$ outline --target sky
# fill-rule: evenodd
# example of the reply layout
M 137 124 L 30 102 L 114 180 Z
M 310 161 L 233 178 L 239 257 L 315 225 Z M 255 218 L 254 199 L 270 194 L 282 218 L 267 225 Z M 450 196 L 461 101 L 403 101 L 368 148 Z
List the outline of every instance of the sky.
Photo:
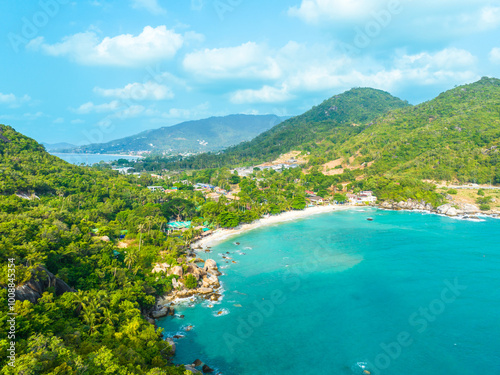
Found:
M 76 145 L 103 142 L 186 121 L 238 113 L 255 114 L 299 115 L 330 97 L 355 87 L 371 87 L 384 90 L 413 104 L 429 100 L 454 86 L 474 82 L 483 76 L 500 77 L 500 2 L 487 0 L 212 0 L 53 0 L 25 1 L 8 0 L 0 2 L 0 123 L 8 125 L 40 142 L 68 142 Z

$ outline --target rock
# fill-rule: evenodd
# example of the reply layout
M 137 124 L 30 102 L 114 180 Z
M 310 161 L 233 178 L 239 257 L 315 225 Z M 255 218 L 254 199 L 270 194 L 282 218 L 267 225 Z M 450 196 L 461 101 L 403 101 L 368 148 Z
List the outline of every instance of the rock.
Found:
M 197 359 L 193 362 L 192 366 L 195 367 L 201 366 L 204 363 L 201 360 Z
M 471 213 L 480 212 L 480 211 L 479 207 L 473 204 L 465 204 L 462 206 L 462 210 L 466 213 Z
M 180 319 L 184 319 L 185 317 L 185 315 L 180 315 L 179 317 Z
M 202 369 L 203 373 L 210 373 L 214 371 L 214 370 L 207 365 L 205 365 L 207 364 L 203 365 Z
M 217 275 L 217 276 L 221 274 L 218 270 L 218 267 L 216 262 L 214 261 L 216 260 L 208 259 L 205 262 L 203 270 L 208 273 L 212 274 L 213 275 Z
M 458 214 L 458 210 L 453 207 L 451 207 L 446 213 L 446 215 L 451 216 L 457 216 Z
M 103 236 L 99 238 L 101 239 L 99 240 L 106 242 L 110 242 L 110 238 L 107 236 Z
M 176 289 L 183 286 L 182 285 L 182 284 L 177 281 L 177 279 L 173 278 L 172 281 L 172 285 L 174 289 Z
M 195 264 L 191 263 L 193 264 L 189 264 L 186 272 L 195 276 L 197 280 L 200 280 L 205 274 L 206 276 L 206 272 Z
M 208 294 L 213 293 L 213 289 L 211 288 L 207 288 L 203 287 L 198 289 L 197 288 L 197 292 L 201 294 Z
M 169 338 L 166 339 L 167 343 L 171 346 L 171 351 L 174 356 L 176 352 L 176 345 L 173 339 Z
M 151 313 L 151 316 L 155 319 L 161 318 L 167 316 L 169 311 L 167 307 L 163 307 L 163 308 L 153 310 Z
M 448 194 L 444 197 L 449 201 L 453 201 L 454 199 L 452 198 L 454 197 Z
M 170 265 L 166 263 L 162 263 L 160 264 L 156 264 L 152 271 L 152 273 L 157 273 L 164 272 L 166 273 L 170 267 Z
M 174 275 L 178 275 L 180 277 L 184 276 L 183 275 L 183 270 L 181 266 L 174 266 L 172 269 L 172 274 Z
M 204 263 L 204 260 L 200 258 L 196 258 L 192 261 L 195 263 Z
M 35 304 L 45 291 L 50 287 L 54 287 L 57 296 L 61 295 L 67 292 L 75 292 L 75 290 L 70 287 L 62 280 L 56 277 L 44 267 L 39 266 L 36 270 L 32 271 L 32 277 L 28 282 L 15 288 L 15 296 L 16 300 L 23 301 L 28 300 L 34 304 Z
M 441 214 L 446 214 L 450 208 L 452 208 L 450 204 L 445 204 L 443 205 L 442 205 L 437 208 L 437 212 Z

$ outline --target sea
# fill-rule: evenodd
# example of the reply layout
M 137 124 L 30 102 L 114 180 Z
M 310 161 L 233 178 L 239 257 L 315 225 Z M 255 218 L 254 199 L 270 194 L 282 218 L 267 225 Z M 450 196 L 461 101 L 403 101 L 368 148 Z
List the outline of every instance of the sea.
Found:
M 98 163 L 102 161 L 107 162 L 115 161 L 119 159 L 134 160 L 138 160 L 139 156 L 120 155 L 104 154 L 93 154 L 71 153 L 55 153 L 51 152 L 51 154 L 60 158 L 72 164 L 79 165 L 83 164 L 88 165 L 92 165 Z
M 500 375 L 500 220 L 486 217 L 477 222 L 455 219 L 422 212 L 400 212 L 363 208 L 317 215 L 294 221 L 263 227 L 241 234 L 215 246 L 210 254 L 200 253 L 202 257 L 215 259 L 222 271 L 223 299 L 216 303 L 201 299 L 185 301 L 176 308 L 176 316 L 161 319 L 157 323 L 168 337 L 176 336 L 177 351 L 174 361 L 179 364 L 191 364 L 198 358 L 220 374 L 249 375 L 319 374 L 452 375 Z

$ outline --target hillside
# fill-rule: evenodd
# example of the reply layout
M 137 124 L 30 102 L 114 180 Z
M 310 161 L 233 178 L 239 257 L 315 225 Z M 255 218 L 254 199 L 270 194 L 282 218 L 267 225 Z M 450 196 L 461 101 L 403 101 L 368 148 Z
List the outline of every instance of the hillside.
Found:
M 303 114 L 289 119 L 275 126 L 252 140 L 227 149 L 222 153 L 187 158 L 157 161 L 163 166 L 171 166 L 171 168 L 188 168 L 197 169 L 248 164 L 273 160 L 279 156 L 292 150 L 302 150 L 308 152 L 315 149 L 317 143 L 327 138 L 332 144 L 337 145 L 358 134 L 376 118 L 392 110 L 406 107 L 410 105 L 384 91 L 368 88 L 355 88 L 344 93 L 334 96 Z
M 213 117 L 206 119 L 186 122 L 169 127 L 163 127 L 159 129 L 145 131 L 136 135 L 101 144 L 93 144 L 71 150 L 78 152 L 103 153 L 124 153 L 142 151 L 149 151 L 159 154 L 166 153 L 174 155 L 181 153 L 196 153 L 220 150 L 249 140 L 278 124 L 283 120 L 279 117 L 274 115 L 232 115 L 223 117 Z
M 486 183 L 500 183 L 500 154 L 498 150 L 500 143 L 500 80 L 486 77 L 475 83 L 458 87 L 443 93 L 434 99 L 416 106 L 387 114 L 372 125 L 337 149 L 333 159 L 346 155 L 352 157 L 350 167 L 370 162 L 370 166 L 363 172 L 368 175 L 380 175 L 384 173 L 410 175 L 423 179 Z M 318 146 L 320 150 L 331 146 L 324 142 Z

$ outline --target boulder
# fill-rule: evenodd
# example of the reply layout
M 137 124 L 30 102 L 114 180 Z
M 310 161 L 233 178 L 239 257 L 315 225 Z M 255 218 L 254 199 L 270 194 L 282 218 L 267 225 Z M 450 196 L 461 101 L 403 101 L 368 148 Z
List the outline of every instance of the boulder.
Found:
M 466 213 L 473 213 L 480 212 L 480 211 L 479 207 L 473 204 L 464 204 L 462 208 L 462 210 Z
M 172 269 L 172 274 L 174 275 L 178 275 L 180 277 L 184 276 L 183 275 L 183 268 L 180 266 L 174 266 Z
M 167 343 L 171 346 L 171 351 L 174 356 L 176 352 L 176 345 L 173 339 L 172 338 L 168 338 L 166 339 Z
M 178 279 L 173 278 L 172 281 L 172 285 L 174 289 L 178 289 L 179 287 L 183 287 L 183 285 L 176 280 Z
M 457 216 L 458 214 L 458 212 L 456 208 L 452 207 L 446 212 L 446 215 L 451 216 Z
M 204 364 L 202 368 L 203 373 L 210 373 L 214 371 L 213 369 L 208 366 L 209 365 Z
M 201 360 L 197 359 L 193 362 L 192 366 L 195 367 L 201 366 L 204 363 Z
M 449 204 L 445 204 L 438 207 L 437 208 L 437 212 L 441 214 L 447 214 L 447 212 L 453 207 Z
M 75 292 L 75 290 L 70 287 L 62 280 L 56 277 L 45 268 L 40 266 L 36 270 L 32 271 L 32 276 L 29 281 L 15 288 L 15 298 L 21 301 L 28 300 L 34 304 L 37 302 L 37 301 L 48 288 L 53 287 L 57 296 L 61 295 L 67 292 Z
M 201 294 L 208 294 L 213 293 L 213 289 L 212 288 L 208 288 L 202 287 L 197 289 L 197 292 Z
M 217 276 L 221 274 L 218 270 L 218 267 L 216 262 L 214 261 L 216 260 L 208 259 L 205 262 L 203 270 L 208 273 L 212 274 L 213 275 L 217 275 Z
M 191 274 L 196 277 L 197 280 L 200 280 L 205 274 L 206 276 L 206 272 L 195 264 L 189 264 L 187 269 L 187 273 Z

